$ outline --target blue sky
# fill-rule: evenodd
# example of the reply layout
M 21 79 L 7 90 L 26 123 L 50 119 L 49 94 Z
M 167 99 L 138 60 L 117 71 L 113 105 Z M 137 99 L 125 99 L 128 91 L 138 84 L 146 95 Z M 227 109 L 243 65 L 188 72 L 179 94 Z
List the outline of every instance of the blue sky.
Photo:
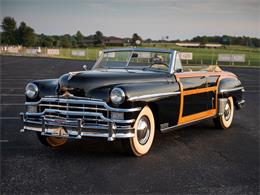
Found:
M 245 36 L 260 37 L 260 0 L 130 0 L 33 0 L 1 0 L 1 19 L 5 16 L 13 16 L 17 22 L 25 21 L 30 26 L 34 28 L 37 33 L 42 33 L 51 35 L 56 34 L 60 35 L 65 34 L 75 34 L 78 29 L 85 35 L 93 34 L 95 31 L 100 30 L 106 35 L 111 35 L 123 37 L 130 37 L 135 31 L 144 38 L 148 38 L 159 39 L 163 36 L 168 36 L 172 39 L 184 39 L 193 37 L 199 35 L 221 35 L 225 34 L 239 36 Z

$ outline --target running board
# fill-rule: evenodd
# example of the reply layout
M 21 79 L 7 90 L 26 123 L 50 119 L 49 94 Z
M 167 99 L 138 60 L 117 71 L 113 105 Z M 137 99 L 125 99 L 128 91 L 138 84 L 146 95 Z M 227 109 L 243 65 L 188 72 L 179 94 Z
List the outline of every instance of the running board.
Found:
M 161 130 L 162 133 L 165 133 L 175 130 L 185 127 L 193 125 L 202 121 L 203 120 L 217 117 L 215 115 L 213 116 L 206 117 L 199 119 L 189 122 L 178 125 L 173 126 L 162 129 Z

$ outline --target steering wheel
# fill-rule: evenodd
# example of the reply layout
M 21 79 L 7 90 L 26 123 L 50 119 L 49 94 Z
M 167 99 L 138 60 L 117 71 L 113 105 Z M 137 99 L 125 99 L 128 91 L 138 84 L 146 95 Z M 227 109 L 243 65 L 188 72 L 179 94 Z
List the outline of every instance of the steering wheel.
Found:
M 149 68 L 153 68 L 151 67 L 157 65 L 162 65 L 168 68 L 169 68 L 168 64 L 161 62 L 159 63 L 154 63 L 149 66 Z

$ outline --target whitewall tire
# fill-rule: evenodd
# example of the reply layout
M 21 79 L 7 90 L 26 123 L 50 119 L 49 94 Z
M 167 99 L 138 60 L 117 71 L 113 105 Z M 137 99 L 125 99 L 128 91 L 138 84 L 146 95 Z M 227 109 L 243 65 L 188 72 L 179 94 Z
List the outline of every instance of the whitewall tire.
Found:
M 234 102 L 232 97 L 228 97 L 228 98 L 227 102 L 225 106 L 224 113 L 220 116 L 219 116 L 216 118 L 214 118 L 214 122 L 216 127 L 222 129 L 226 129 L 230 127 L 232 123 L 234 115 Z
M 134 125 L 135 132 L 135 136 L 126 140 L 122 140 L 125 149 L 127 149 L 127 152 L 131 154 L 136 156 L 140 156 L 144 155 L 148 153 L 152 145 L 154 139 L 155 131 L 155 123 L 153 114 L 151 110 L 148 106 L 145 106 L 140 113 L 137 118 Z

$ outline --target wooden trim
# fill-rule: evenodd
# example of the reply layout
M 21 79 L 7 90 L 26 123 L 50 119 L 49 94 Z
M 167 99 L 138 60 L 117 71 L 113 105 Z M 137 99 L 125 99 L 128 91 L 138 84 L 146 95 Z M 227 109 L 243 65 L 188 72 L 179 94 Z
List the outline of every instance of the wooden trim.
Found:
M 223 77 L 224 76 L 219 76 L 218 80 L 217 81 L 216 91 L 215 98 L 215 102 L 216 100 L 215 104 L 216 106 L 215 107 L 217 111 L 218 109 L 218 92 L 220 81 Z
M 230 77 L 234 77 L 236 76 L 232 73 L 226 72 L 189 72 L 185 73 L 185 72 L 183 73 L 175 73 L 176 78 L 190 78 L 204 76 L 206 77 L 211 76 L 221 76 Z
M 202 88 L 190 90 L 187 90 L 183 91 L 183 95 L 189 95 L 202 93 L 212 91 L 216 91 L 217 87 L 216 89 L 216 86 L 214 86 L 212 87 Z
M 179 114 L 178 125 L 202 118 L 211 116 L 216 114 L 216 109 L 208 110 L 203 112 L 190 115 L 183 117 L 184 100 L 184 96 L 195 94 L 197 94 L 212 91 L 216 91 L 217 89 L 217 87 L 216 86 L 205 88 L 191 90 L 187 90 L 185 91 L 184 92 L 182 83 L 181 83 L 178 78 L 178 82 L 179 81 L 181 87 L 179 88 L 181 88 L 180 105 L 180 110 Z
M 203 118 L 208 117 L 215 116 L 217 112 L 216 113 L 216 109 L 213 109 L 209 110 L 198 113 L 183 117 L 179 120 L 178 125 L 181 124 L 189 122 Z
M 177 125 L 181 125 L 185 123 L 192 122 L 192 121 L 204 118 L 211 117 L 215 116 L 217 114 L 218 104 L 218 89 L 220 81 L 224 78 L 233 78 L 235 75 L 231 73 L 215 72 L 209 72 L 207 73 L 176 73 L 175 75 L 180 87 L 181 94 L 180 95 L 180 107 L 178 123 Z M 194 114 L 183 117 L 184 100 L 184 96 L 189 95 L 207 92 L 209 92 L 210 91 L 216 91 L 215 100 L 215 108 L 213 108 L 209 110 Z M 187 90 L 184 91 L 183 86 L 180 80 L 182 78 L 189 78 L 200 77 L 202 76 L 206 76 L 204 77 L 213 76 L 220 76 L 217 80 L 217 85 L 212 87 L 203 88 L 199 89 Z
M 184 97 L 183 90 L 183 86 L 179 79 L 177 78 L 176 78 L 180 86 L 180 92 L 181 90 L 180 99 L 180 106 L 179 113 L 178 124 L 179 124 L 182 117 L 184 104 Z

